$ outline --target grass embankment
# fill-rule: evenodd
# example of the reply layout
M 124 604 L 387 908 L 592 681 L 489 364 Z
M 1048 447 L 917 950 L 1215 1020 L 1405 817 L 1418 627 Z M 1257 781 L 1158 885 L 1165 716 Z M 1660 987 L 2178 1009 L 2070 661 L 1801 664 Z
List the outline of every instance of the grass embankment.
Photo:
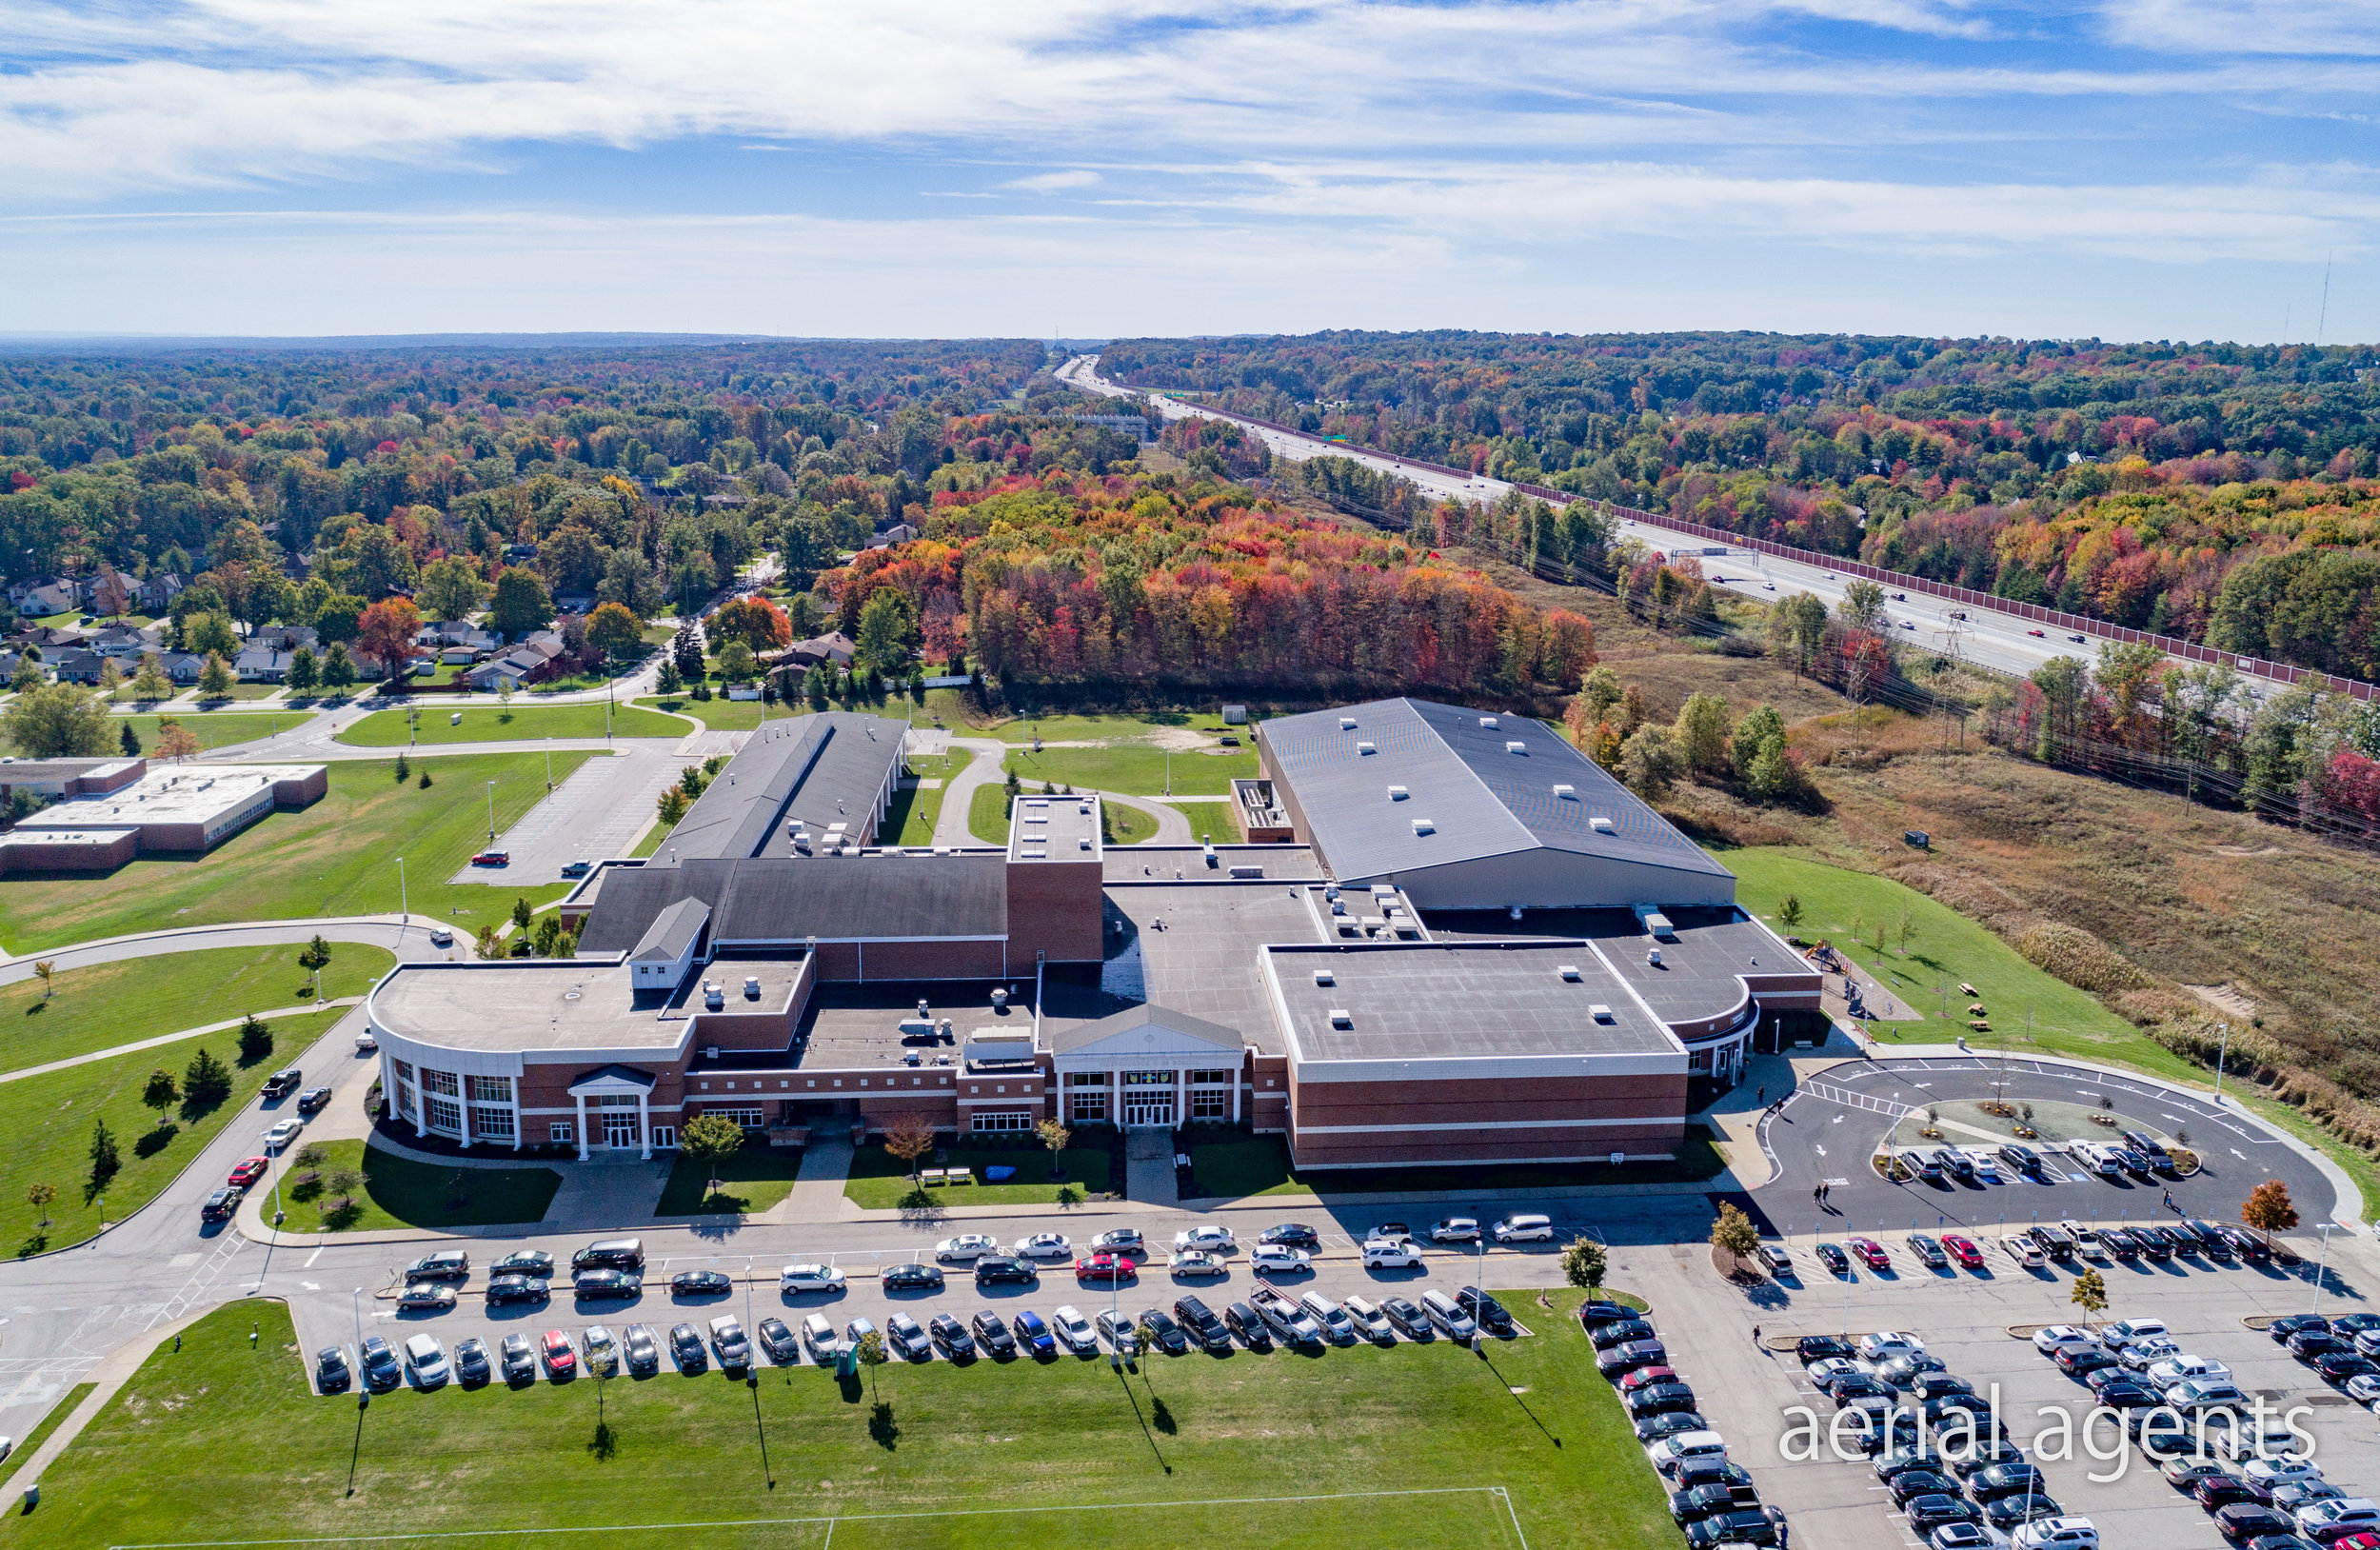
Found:
M 1153 840 L 1158 834 L 1158 820 L 1148 811 L 1112 799 L 1101 804 L 1104 825 L 1103 843 L 1113 845 L 1135 845 Z
M 25 1437 L 17 1441 L 5 1464 L 0 1464 L 0 1488 L 9 1485 L 17 1472 L 68 1417 L 93 1392 L 97 1385 L 93 1381 L 74 1384 L 62 1396 Z
M 1237 1199 L 1258 1196 L 1321 1196 L 1624 1185 L 1701 1181 L 1716 1177 L 1727 1165 L 1726 1156 L 1707 1128 L 1691 1125 L 1676 1162 L 1609 1164 L 1519 1164 L 1475 1167 L 1411 1167 L 1319 1170 L 1300 1175 L 1292 1164 L 1286 1147 L 1277 1136 L 1237 1136 L 1190 1142 L 1193 1176 L 1203 1198 Z
M 1162 748 L 1132 745 L 1112 745 L 1093 747 L 1045 747 L 1038 753 L 1020 748 L 1003 762 L 1034 792 L 1045 785 L 1153 796 L 1167 793 L 1170 767 L 1170 794 L 1228 796 L 1233 778 L 1254 778 L 1258 762 L 1252 748 L 1210 752 L 1178 749 L 1169 756 Z
M 695 719 L 711 730 L 752 730 L 764 721 L 780 721 L 809 712 L 805 703 L 769 706 L 759 701 L 733 701 L 716 693 L 710 701 L 700 701 L 685 695 L 639 698 L 631 703 L 636 706 Z
M 319 1143 L 325 1158 L 315 1170 L 327 1177 L 343 1167 L 360 1170 L 365 1188 L 353 1199 L 359 1209 L 335 1226 L 324 1219 L 325 1197 L 307 1188 L 306 1200 L 297 1199 L 288 1181 L 308 1170 L 292 1165 L 282 1181 L 288 1230 L 298 1232 L 359 1232 L 414 1227 L 437 1229 L 539 1222 L 563 1181 L 555 1167 L 532 1162 L 506 1168 L 451 1167 L 407 1158 L 354 1139 Z
M 297 963 L 300 945 L 209 949 L 163 955 L 62 971 L 53 979 L 54 994 L 47 996 L 38 977 L 0 987 L 0 1071 L 19 1070 L 260 1011 L 305 1004 L 314 997 L 310 977 Z M 321 996 L 326 1002 L 362 994 L 394 964 L 393 953 L 375 946 L 332 943 L 332 962 L 323 972 Z
M 406 899 L 415 915 L 434 917 L 465 937 L 506 917 L 516 896 L 537 905 L 560 896 L 568 884 L 447 884 L 486 840 L 488 783 L 493 780 L 497 826 L 507 827 L 545 796 L 546 755 L 535 752 L 460 756 L 433 761 L 434 786 L 395 782 L 391 763 L 346 760 L 329 765 L 327 795 L 302 811 L 271 814 L 201 858 L 135 860 L 105 877 L 0 878 L 0 946 L 20 955 L 80 941 L 143 931 L 230 922 L 398 912 L 401 896 L 396 856 L 406 858 Z M 551 754 L 555 780 L 565 780 L 589 754 L 574 750 Z
M 1229 802 L 1183 802 L 1171 805 L 1189 822 L 1194 837 L 1219 845 L 1242 843 L 1243 835 L 1239 825 L 1235 806 Z
M 972 836 L 980 842 L 1003 846 L 1007 845 L 1011 829 L 1009 798 L 1001 785 L 993 784 L 977 787 L 970 801 L 968 827 Z
M 348 1009 L 327 1009 L 296 1018 L 268 1020 L 276 1041 L 272 1053 L 246 1066 L 238 1063 L 236 1032 L 222 1031 L 0 1084 L 0 1104 L 10 1120 L 10 1144 L 0 1156 L 0 1250 L 27 1253 L 66 1246 L 89 1237 L 104 1220 L 120 1222 L 151 1200 L 227 1126 L 235 1122 L 261 1131 L 270 1119 L 250 1109 L 266 1077 L 337 1023 Z M 140 1101 L 150 1071 L 164 1069 L 179 1079 L 202 1046 L 229 1067 L 233 1089 L 225 1103 L 201 1111 L 169 1107 L 165 1123 Z M 101 1186 L 93 1182 L 90 1154 L 95 1123 L 104 1123 L 115 1139 L 121 1168 Z M 38 1182 L 54 1189 L 46 1230 L 39 1223 L 44 1212 L 27 1202 L 27 1190 Z
M 1061 1189 L 1069 1185 L 1084 1195 L 1107 1190 L 1111 1180 L 1112 1155 L 1106 1140 L 1080 1131 L 1071 1144 L 1057 1157 L 1061 1178 L 1051 1179 L 1051 1158 L 1046 1149 L 957 1144 L 942 1148 L 920 1167 L 971 1167 L 977 1182 L 973 1185 L 935 1186 L 928 1193 L 945 1204 L 1054 1204 Z M 845 1188 L 846 1197 L 865 1209 L 896 1208 L 911 1190 L 910 1164 L 891 1156 L 881 1144 L 858 1149 Z M 1014 1167 L 1016 1178 L 1004 1182 L 986 1182 L 988 1167 Z
M 679 1154 L 653 1214 L 662 1217 L 729 1213 L 747 1214 L 767 1210 L 787 1198 L 800 1168 L 801 1151 L 749 1143 L 725 1161 L 705 1165 Z M 706 1195 L 705 1184 L 714 1179 L 724 1187 Z
M 416 740 L 422 745 L 553 738 L 601 738 L 606 735 L 627 738 L 682 738 L 694 729 L 684 719 L 626 705 L 614 706 L 598 702 L 555 705 L 517 705 L 512 707 L 475 705 L 459 709 L 445 705 L 423 705 L 418 708 L 418 727 L 409 734 L 407 709 L 393 708 L 369 714 L 337 734 L 336 741 L 353 745 L 402 747 Z
M 879 832 L 894 844 L 905 846 L 931 845 L 949 785 L 971 765 L 974 755 L 965 748 L 953 748 L 942 756 L 910 756 L 906 765 L 920 779 L 940 782 L 935 787 L 922 785 L 898 791 Z
M 129 713 L 110 716 L 110 726 L 131 725 L 145 754 L 154 754 L 161 718 L 173 720 L 191 731 L 207 750 L 270 736 L 277 732 L 288 731 L 314 714 L 309 710 L 293 709 L 277 715 L 266 712 L 206 708 L 196 705 L 173 705 L 158 713 Z M 0 731 L 0 747 L 12 754 L 19 751 Z M 110 740 L 121 735 L 111 730 Z M 111 743 L 109 753 L 117 751 Z
M 1486 1361 L 1453 1343 L 1160 1360 L 1121 1378 L 1102 1361 L 888 1366 L 846 1385 L 816 1368 L 761 1369 L 754 1387 L 712 1374 L 607 1382 L 574 1384 L 391 1393 L 369 1406 L 311 1398 L 289 1313 L 280 1302 L 231 1302 L 158 1349 L 48 1471 L 41 1508 L 7 1521 L 6 1541 L 29 1546 L 470 1533 L 482 1544 L 574 1544 L 573 1529 L 623 1550 L 704 1545 L 858 1549 L 1015 1546 L 1084 1526 L 1160 1539 L 1325 1548 L 1364 1541 L 1413 1550 L 1632 1550 L 1680 1543 L 1658 1484 L 1570 1313 L 1580 1293 L 1507 1297 L 1535 1338 L 1491 1344 Z M 700 1490 L 655 1493 L 654 1480 L 700 1481 Z M 1079 1508 L 1130 1506 L 1084 1518 Z

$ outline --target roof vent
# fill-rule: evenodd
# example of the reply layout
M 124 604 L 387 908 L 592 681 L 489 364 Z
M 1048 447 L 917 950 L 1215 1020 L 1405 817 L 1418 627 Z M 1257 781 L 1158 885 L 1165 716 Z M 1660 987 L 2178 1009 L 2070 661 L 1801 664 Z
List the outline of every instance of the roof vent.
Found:
M 1374 744 L 1367 741 L 1357 743 L 1357 750 L 1360 756 L 1368 756 L 1373 754 L 1377 751 Z
M 1353 1022 L 1351 1010 L 1343 1008 L 1331 1008 L 1327 1014 L 1332 1026 L 1341 1028 L 1351 1028 Z
M 1576 800 L 1576 786 L 1569 784 L 1555 784 L 1552 787 L 1552 791 L 1557 800 Z
M 1592 1020 L 1599 1023 L 1609 1023 L 1615 1022 L 1615 1016 L 1611 1007 L 1603 1004 L 1592 1004 L 1589 1009 Z
M 1339 721 L 1339 727 L 1343 730 L 1350 730 L 1355 729 L 1358 724 L 1355 718 L 1348 716 L 1340 716 Z
M 1326 968 L 1319 968 L 1313 971 L 1313 981 L 1319 986 L 1328 986 L 1335 984 L 1335 976 L 1333 970 Z
M 1434 823 L 1426 818 L 1417 818 L 1412 821 L 1412 829 L 1415 835 L 1418 836 L 1432 834 L 1435 828 Z
M 1527 746 L 1525 741 L 1512 740 L 1505 743 L 1505 747 L 1508 753 L 1518 754 L 1526 754 Z
M 1493 715 L 1479 716 L 1478 724 L 1479 727 L 1486 729 L 1495 729 L 1498 727 L 1499 724 L 1498 718 Z
M 1567 964 L 1559 965 L 1558 971 L 1561 979 L 1567 982 L 1578 982 L 1581 977 L 1579 967 L 1576 964 Z
M 1387 795 L 1392 802 L 1408 800 L 1409 790 L 1404 785 L 1392 785 L 1387 787 Z
M 1616 826 L 1612 819 L 1603 815 L 1595 815 L 1590 818 L 1590 826 L 1595 832 L 1607 835 L 1616 833 Z

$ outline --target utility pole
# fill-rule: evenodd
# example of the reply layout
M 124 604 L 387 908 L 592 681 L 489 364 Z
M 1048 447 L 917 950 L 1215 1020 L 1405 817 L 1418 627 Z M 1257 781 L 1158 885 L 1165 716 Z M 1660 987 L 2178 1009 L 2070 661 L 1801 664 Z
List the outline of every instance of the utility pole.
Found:
M 486 784 L 486 790 L 488 809 L 488 838 L 491 844 L 496 840 L 496 834 L 492 800 L 496 781 L 490 779 Z
M 401 910 L 401 931 L 405 924 L 409 924 L 409 907 L 407 903 L 407 895 L 403 858 L 400 854 L 395 860 L 400 876 Z
M 2212 1101 L 2219 1106 L 2222 1101 L 2222 1085 L 2228 1050 L 2229 1023 L 2219 1023 L 2220 1037 L 2216 1075 L 2217 1079 Z

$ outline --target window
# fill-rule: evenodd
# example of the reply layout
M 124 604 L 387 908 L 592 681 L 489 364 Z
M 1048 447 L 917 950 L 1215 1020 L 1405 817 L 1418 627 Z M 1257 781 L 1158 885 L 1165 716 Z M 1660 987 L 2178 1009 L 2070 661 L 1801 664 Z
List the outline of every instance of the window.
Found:
M 1038 1121 L 1032 1113 L 979 1113 L 972 1115 L 971 1127 L 975 1132 L 995 1132 L 1011 1133 L 1030 1131 Z
M 1076 1123 L 1104 1123 L 1108 1118 L 1108 1094 L 1104 1088 L 1076 1091 L 1072 1096 L 1071 1118 Z
M 1069 1072 L 1064 1078 L 1065 1084 L 1070 1087 L 1094 1087 L 1104 1089 L 1110 1085 L 1109 1074 L 1102 1072 Z
M 1189 1074 L 1192 1084 L 1228 1084 L 1236 1083 L 1239 1074 L 1236 1070 L 1213 1069 L 1209 1070 L 1194 1070 Z
M 506 1107 L 475 1107 L 471 1111 L 473 1134 L 479 1137 L 508 1141 L 514 1136 L 514 1120 L 510 1109 Z
M 510 1078 L 502 1076 L 490 1077 L 474 1075 L 467 1079 L 468 1096 L 472 1102 L 482 1103 L 510 1103 L 512 1097 Z
M 1176 1074 L 1173 1070 L 1159 1071 L 1129 1071 L 1122 1073 L 1121 1080 L 1125 1086 L 1145 1085 L 1172 1086 L 1176 1083 Z
M 401 1083 L 398 1089 L 398 1114 L 408 1119 L 419 1114 L 418 1099 L 416 1089 L 409 1084 Z
M 432 1098 L 427 1101 L 427 1124 L 430 1129 L 459 1135 L 462 1127 L 462 1111 L 460 1105 L 447 1100 Z
M 651 1144 L 658 1149 L 671 1149 L 677 1147 L 675 1126 L 656 1125 L 651 1128 Z
M 759 1129 L 764 1127 L 763 1108 L 757 1106 L 744 1107 L 717 1107 L 705 1109 L 704 1113 L 721 1116 L 729 1120 L 745 1129 Z
M 1229 1094 L 1223 1090 L 1202 1089 L 1192 1092 L 1189 1114 L 1194 1121 L 1222 1121 L 1228 1119 Z
M 415 1074 L 414 1068 L 409 1063 L 400 1060 L 394 1062 L 395 1072 L 401 1081 L 407 1082 L 414 1080 Z
M 457 1077 L 454 1073 L 425 1068 L 421 1073 L 423 1088 L 433 1094 L 449 1097 L 459 1096 L 460 1084 Z
M 574 1143 L 574 1122 L 553 1122 L 548 1126 L 548 1139 L 550 1143 L 559 1144 L 568 1144 Z

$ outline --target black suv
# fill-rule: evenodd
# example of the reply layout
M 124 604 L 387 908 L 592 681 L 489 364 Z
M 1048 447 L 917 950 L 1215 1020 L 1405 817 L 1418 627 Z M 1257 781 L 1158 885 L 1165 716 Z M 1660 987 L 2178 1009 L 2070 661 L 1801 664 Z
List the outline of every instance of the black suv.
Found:
M 628 1238 L 599 1241 L 573 1254 L 571 1263 L 574 1271 L 601 1268 L 613 1270 L 641 1272 L 645 1262 L 640 1239 Z
M 987 1310 L 978 1314 L 971 1322 L 974 1338 L 983 1351 L 995 1359 L 1012 1359 L 1018 1352 L 1017 1341 L 999 1313 Z
M 781 1366 L 799 1364 L 799 1344 L 793 1330 L 781 1319 L 769 1317 L 761 1320 L 756 1327 L 758 1341 L 773 1362 Z
M 930 1338 L 948 1359 L 957 1361 L 972 1359 L 976 1354 L 976 1343 L 964 1323 L 950 1314 L 940 1314 L 930 1320 L 927 1326 Z
M 708 1354 L 701 1334 L 692 1324 L 681 1322 L 671 1327 L 668 1338 L 672 1357 L 680 1372 L 686 1374 L 702 1373 L 707 1367 Z
M 1229 1352 L 1232 1348 L 1231 1335 L 1223 1322 L 1196 1296 L 1185 1296 L 1177 1300 L 1173 1306 L 1174 1316 L 1203 1348 L 1211 1352 Z
M 1156 1346 L 1166 1355 L 1185 1355 L 1189 1348 L 1189 1341 L 1180 1325 L 1163 1311 L 1156 1308 L 1142 1310 L 1139 1321 L 1154 1335 Z
M 975 1281 L 979 1286 L 1002 1283 L 1034 1283 L 1038 1282 L 1038 1270 L 1030 1262 L 1008 1256 L 987 1256 L 978 1260 L 974 1266 Z
M 513 1302 L 544 1302 L 549 1299 L 549 1283 L 545 1280 L 521 1275 L 495 1276 L 487 1282 L 485 1295 L 487 1304 L 497 1304 Z
M 1508 1311 L 1491 1295 L 1478 1288 L 1466 1286 L 1458 1291 L 1456 1299 L 1458 1305 L 1490 1334 L 1504 1336 L 1514 1332 L 1514 1322 Z
M 580 1300 L 630 1299 L 641 1295 L 641 1276 L 614 1269 L 587 1269 L 577 1272 L 573 1278 L 574 1296 Z
M 1274 1343 L 1269 1330 L 1262 1318 L 1246 1302 L 1233 1302 L 1228 1305 L 1223 1316 L 1224 1324 L 1247 1348 L 1257 1351 L 1271 1351 Z

